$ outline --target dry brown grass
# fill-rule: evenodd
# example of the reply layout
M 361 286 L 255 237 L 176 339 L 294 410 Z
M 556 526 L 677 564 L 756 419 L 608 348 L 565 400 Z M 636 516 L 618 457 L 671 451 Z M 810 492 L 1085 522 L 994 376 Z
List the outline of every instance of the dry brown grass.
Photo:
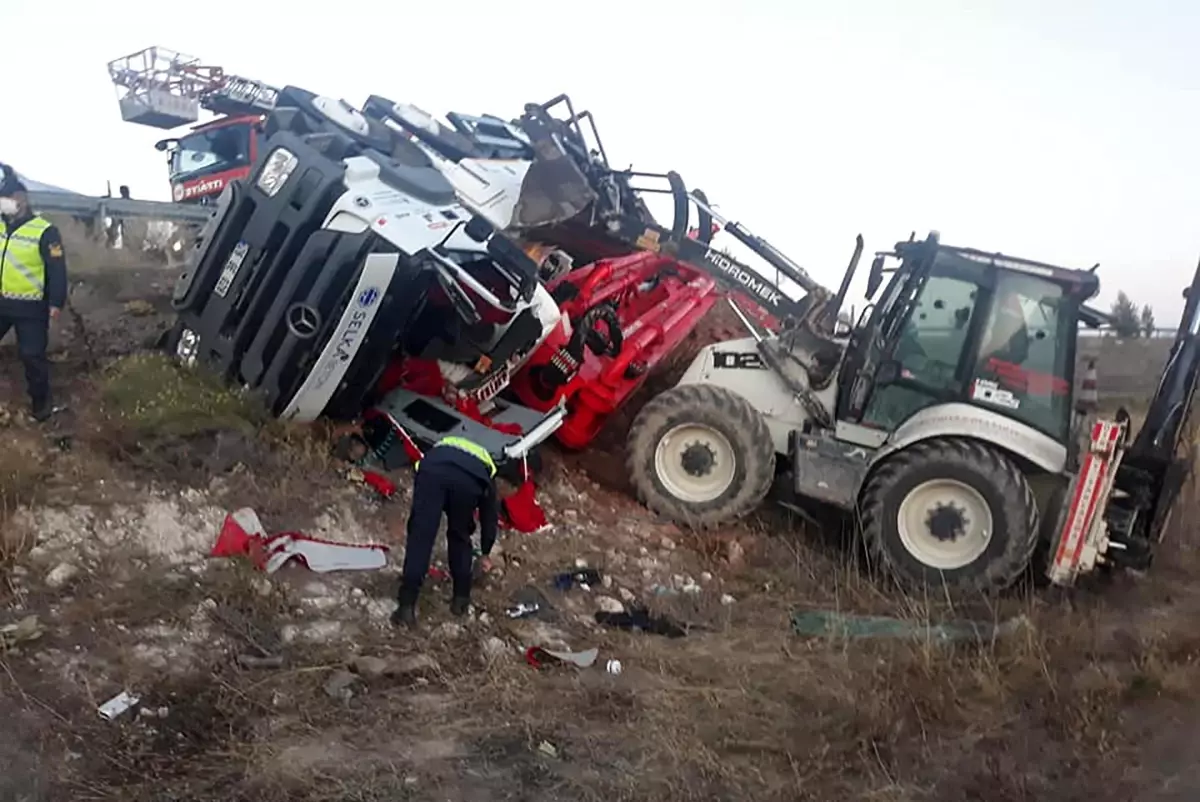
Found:
M 657 608 L 710 628 L 677 640 L 565 624 L 576 643 L 624 661 L 620 676 L 595 669 L 533 671 L 514 654 L 488 662 L 478 646 L 485 634 L 519 641 L 519 628 L 499 614 L 507 599 L 496 589 L 478 594 L 496 622 L 456 640 L 364 628 L 348 645 L 283 644 L 280 629 L 299 601 L 284 582 L 263 594 L 259 575 L 237 562 L 215 564 L 196 578 L 118 553 L 83 577 L 65 595 L 43 590 L 22 597 L 27 609 L 56 610 L 52 633 L 24 654 L 0 654 L 0 713 L 20 743 L 12 750 L 0 731 L 0 757 L 15 778 L 41 760 L 45 799 L 98 800 L 473 800 L 705 802 L 731 799 L 911 802 L 1152 799 L 1165 776 L 1188 770 L 1189 760 L 1170 751 L 1200 734 L 1200 647 L 1197 542 L 1180 515 L 1159 562 L 1147 577 L 1101 576 L 1070 593 L 1025 591 L 996 602 L 952 606 L 938 598 L 900 598 L 873 582 L 847 550 L 784 518 L 765 516 L 737 534 L 746 560 L 730 563 L 711 539 L 678 535 L 679 550 L 721 578 L 737 603 L 724 607 L 715 592 L 656 601 Z M 235 396 L 160 361 L 120 361 L 97 380 L 99 440 L 78 447 L 143 441 L 142 449 L 102 450 L 114 475 L 204 486 L 215 471 L 229 480 L 222 503 L 254 506 L 273 530 L 304 526 L 340 482 L 328 455 L 328 433 L 264 422 Z M 893 615 L 914 622 L 970 617 L 1001 621 L 1023 614 L 1031 623 L 1018 634 L 980 644 L 797 637 L 789 618 L 798 609 Z M 139 626 L 164 625 L 187 630 L 201 606 L 219 639 L 183 671 L 155 669 L 130 658 Z M 387 658 L 428 653 L 440 669 L 420 676 L 362 679 L 348 705 L 326 696 L 324 682 L 358 652 Z M 120 680 L 169 710 L 166 717 L 99 722 L 93 711 Z M 579 552 L 546 537 L 521 570 L 537 584 Z M 281 669 L 244 669 L 233 659 L 241 652 L 281 654 Z M 0 498 L 25 499 L 36 485 L 30 475 L 0 481 Z M 81 653 L 83 683 L 65 685 L 54 668 Z M 119 667 L 106 684 L 90 684 L 103 658 Z M 391 593 L 390 577 L 364 577 L 369 594 Z M 204 464 L 219 449 L 214 431 L 239 445 L 215 463 Z M 1184 776 L 1180 799 L 1200 798 L 1193 776 Z M 1180 509 L 1200 509 L 1200 495 L 1192 485 Z M 443 616 L 441 599 L 426 598 L 432 616 Z M 35 661 L 43 649 L 59 649 L 53 662 Z

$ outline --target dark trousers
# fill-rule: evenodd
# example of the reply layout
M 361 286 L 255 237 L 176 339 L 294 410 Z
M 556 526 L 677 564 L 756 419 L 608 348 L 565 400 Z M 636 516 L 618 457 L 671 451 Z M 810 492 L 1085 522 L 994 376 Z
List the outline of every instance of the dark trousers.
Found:
M 430 464 L 417 471 L 414 482 L 411 510 L 407 525 L 407 537 L 399 599 L 400 604 L 414 604 L 430 566 L 432 552 L 443 512 L 447 519 L 447 542 L 449 566 L 455 597 L 468 597 L 471 590 L 473 554 L 471 540 L 475 525 L 475 512 L 479 502 L 479 483 L 464 471 L 452 465 Z
M 13 328 L 16 332 L 19 356 L 23 363 L 27 390 L 35 410 L 47 408 L 50 404 L 49 362 L 47 355 L 49 332 L 49 316 L 23 317 L 0 315 L 0 341 Z

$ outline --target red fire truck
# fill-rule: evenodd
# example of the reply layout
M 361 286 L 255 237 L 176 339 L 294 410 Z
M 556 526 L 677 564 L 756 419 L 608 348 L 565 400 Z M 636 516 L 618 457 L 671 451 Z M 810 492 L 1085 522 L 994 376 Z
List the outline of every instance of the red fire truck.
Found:
M 220 67 L 203 64 L 199 59 L 160 47 L 151 47 L 108 63 L 110 77 L 118 93 L 122 116 L 125 121 L 170 131 L 199 121 L 201 110 L 216 114 L 218 118 L 156 143 L 157 149 L 167 153 L 173 201 L 202 204 L 214 201 L 228 182 L 247 176 L 256 156 L 261 122 L 275 104 L 277 89 L 262 82 L 227 73 Z

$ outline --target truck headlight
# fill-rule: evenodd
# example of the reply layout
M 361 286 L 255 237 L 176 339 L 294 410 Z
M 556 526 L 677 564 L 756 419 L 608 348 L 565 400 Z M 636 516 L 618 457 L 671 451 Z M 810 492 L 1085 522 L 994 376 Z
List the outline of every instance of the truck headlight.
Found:
M 255 183 L 257 187 L 269 197 L 274 197 L 286 183 L 299 162 L 298 158 L 291 152 L 284 148 L 278 148 L 271 152 L 260 171 Z
M 190 329 L 184 328 L 180 334 L 179 340 L 176 347 L 176 355 L 184 365 L 191 367 L 195 362 L 199 347 L 199 338 L 197 334 Z

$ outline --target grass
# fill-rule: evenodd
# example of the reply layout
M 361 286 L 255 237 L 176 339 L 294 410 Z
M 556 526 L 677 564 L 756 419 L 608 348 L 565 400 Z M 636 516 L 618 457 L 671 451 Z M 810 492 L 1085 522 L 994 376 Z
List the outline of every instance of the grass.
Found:
M 265 412 L 253 399 L 238 393 L 204 371 L 183 368 L 164 355 L 143 353 L 121 359 L 108 369 L 102 381 L 100 399 L 105 415 L 120 428 L 133 435 L 153 435 L 157 437 L 187 437 L 213 431 L 255 432 L 266 420 Z

